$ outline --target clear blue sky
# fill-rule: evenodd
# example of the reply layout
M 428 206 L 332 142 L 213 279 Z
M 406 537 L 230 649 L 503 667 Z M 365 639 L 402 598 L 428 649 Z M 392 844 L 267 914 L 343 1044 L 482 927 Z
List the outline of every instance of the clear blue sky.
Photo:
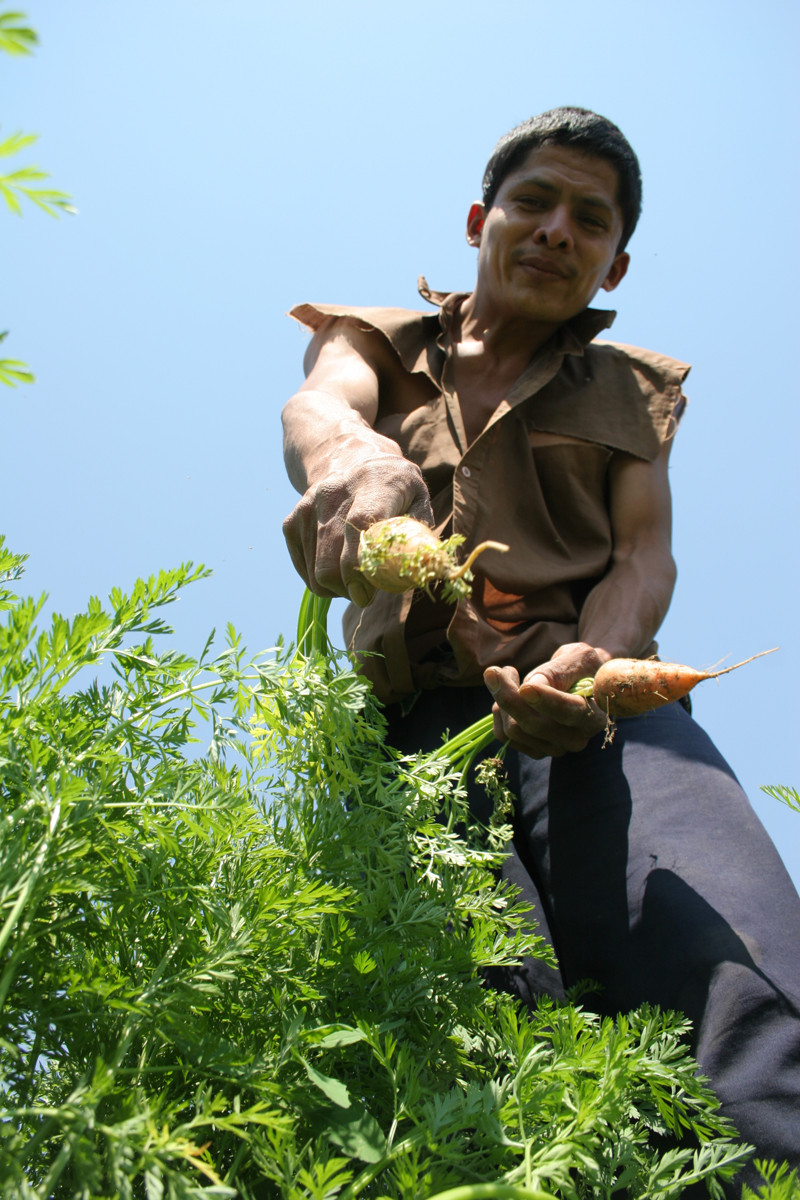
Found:
M 568 3 L 512 0 L 494 11 L 477 2 L 268 4 L 265 0 L 143 0 L 135 5 L 34 0 L 24 7 L 42 40 L 34 59 L 0 59 L 1 132 L 39 131 L 40 143 L 20 161 L 37 162 L 74 196 L 80 215 L 55 221 L 31 209 L 21 220 L 1 214 L 0 328 L 12 330 L 4 349 L 34 366 L 37 384 L 1 394 L 3 528 L 11 548 L 29 553 L 28 591 L 49 590 L 53 607 L 72 614 L 94 595 L 189 558 L 212 566 L 215 578 L 192 589 L 172 612 L 182 647 L 198 651 L 211 628 L 233 620 L 254 652 L 292 635 L 301 589 L 283 546 L 280 522 L 295 500 L 280 457 L 279 409 L 300 380 L 305 335 L 283 314 L 301 299 L 416 306 L 415 277 L 423 271 L 434 288 L 469 290 L 475 270 L 463 223 L 496 138 L 529 114 L 566 102 L 588 106 L 616 120 L 641 155 L 646 201 L 627 279 L 612 298 L 620 313 L 612 336 L 691 362 L 690 405 L 671 460 L 679 586 L 660 639 L 663 654 L 703 668 L 780 644 L 779 653 L 696 691 L 695 712 L 734 766 L 796 879 L 800 882 L 800 818 L 758 793 L 760 783 L 800 784 L 798 680 L 798 376 L 794 351 L 798 278 L 798 7 L 794 0 Z

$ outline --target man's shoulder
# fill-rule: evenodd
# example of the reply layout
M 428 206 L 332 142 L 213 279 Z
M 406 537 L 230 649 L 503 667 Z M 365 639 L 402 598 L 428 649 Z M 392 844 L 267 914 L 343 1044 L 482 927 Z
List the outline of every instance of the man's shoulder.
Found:
M 295 306 L 290 310 L 288 315 L 315 332 L 333 318 L 349 319 L 368 328 L 373 328 L 382 332 L 430 322 L 438 323 L 438 315 L 433 313 L 395 307 L 340 305 L 307 302 Z
M 655 352 L 621 343 L 602 340 L 588 343 L 582 354 L 568 354 L 555 378 L 533 399 L 531 413 L 537 427 L 547 432 L 562 433 L 592 441 L 651 462 L 658 454 L 663 443 L 673 435 L 685 402 L 682 386 L 689 369 L 687 364 Z
M 596 339 L 587 346 L 585 353 L 597 366 L 609 370 L 629 370 L 649 376 L 654 380 L 660 376 L 667 384 L 682 383 L 690 371 L 690 365 L 680 360 L 649 349 L 604 339 Z
M 435 343 L 441 328 L 439 314 L 394 307 L 374 307 L 305 303 L 291 309 L 289 315 L 317 334 L 331 320 L 343 320 L 363 332 L 380 334 L 389 344 L 402 365 L 410 373 L 420 372 L 433 376 L 431 356 L 435 354 Z

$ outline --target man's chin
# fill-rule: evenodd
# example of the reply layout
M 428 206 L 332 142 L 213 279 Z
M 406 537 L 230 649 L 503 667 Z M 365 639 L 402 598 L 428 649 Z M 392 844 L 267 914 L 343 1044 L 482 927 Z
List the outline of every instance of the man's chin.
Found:
M 531 297 L 520 297 L 516 306 L 520 317 L 536 324 L 558 326 L 572 319 L 583 309 L 569 305 L 554 303 L 539 297 Z

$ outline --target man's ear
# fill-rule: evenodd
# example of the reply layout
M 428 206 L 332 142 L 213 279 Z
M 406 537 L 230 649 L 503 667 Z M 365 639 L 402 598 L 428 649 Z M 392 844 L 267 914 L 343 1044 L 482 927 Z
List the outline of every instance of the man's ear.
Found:
M 476 247 L 480 245 L 481 235 L 485 217 L 485 210 L 483 204 L 476 202 L 470 206 L 467 220 L 466 233 L 466 239 L 469 245 Z
M 605 280 L 601 285 L 602 289 L 609 292 L 614 290 L 626 275 L 630 260 L 630 255 L 626 252 L 620 252 L 615 258 Z

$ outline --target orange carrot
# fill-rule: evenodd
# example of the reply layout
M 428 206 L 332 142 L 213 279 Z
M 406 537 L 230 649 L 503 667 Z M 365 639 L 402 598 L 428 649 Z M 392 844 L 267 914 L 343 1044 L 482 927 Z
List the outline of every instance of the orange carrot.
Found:
M 777 649 L 777 647 L 717 671 L 699 671 L 684 665 L 654 660 L 612 659 L 600 667 L 593 679 L 592 695 L 599 707 L 611 717 L 635 716 L 684 697 L 699 683 L 707 679 L 716 678 Z M 578 684 L 575 689 L 583 693 L 584 689 Z
M 400 516 L 378 521 L 359 534 L 359 570 L 372 585 L 383 591 L 399 593 L 416 588 L 426 588 L 438 581 L 445 582 L 445 595 L 453 601 L 468 596 L 472 579 L 471 567 L 478 555 L 491 548 L 506 553 L 508 545 L 495 542 L 484 542 L 473 550 L 462 565 L 456 565 L 455 552 L 465 539 L 459 534 L 441 542 L 429 526 L 407 516 Z

